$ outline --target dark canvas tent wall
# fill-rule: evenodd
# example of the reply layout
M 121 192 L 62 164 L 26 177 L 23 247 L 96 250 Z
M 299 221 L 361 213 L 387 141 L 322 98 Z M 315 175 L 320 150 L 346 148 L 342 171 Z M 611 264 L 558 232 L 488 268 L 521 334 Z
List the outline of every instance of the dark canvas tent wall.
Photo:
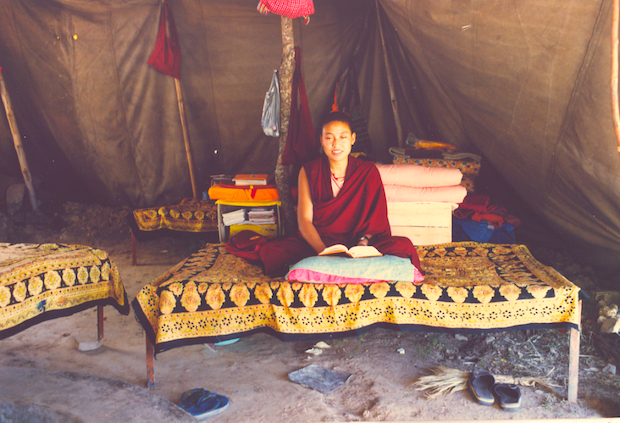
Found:
M 620 166 L 611 119 L 609 92 L 611 0 L 480 1 L 380 0 L 380 13 L 372 0 L 315 1 L 316 12 L 307 27 L 295 20 L 295 37 L 304 54 L 304 75 L 314 122 L 330 107 L 335 82 L 357 50 L 361 95 L 377 160 L 388 161 L 387 147 L 395 145 L 411 131 L 421 138 L 446 141 L 483 154 L 529 206 L 557 228 L 583 240 L 613 258 L 620 249 Z M 89 194 L 100 203 L 144 206 L 169 202 L 191 193 L 173 82 L 145 64 L 156 38 L 160 3 L 152 0 L 89 2 L 77 1 L 0 0 L 0 60 L 35 175 L 72 193 Z M 195 166 L 205 189 L 208 174 L 274 170 L 278 140 L 264 136 L 260 127 L 261 106 L 273 70 L 279 66 L 281 55 L 280 17 L 258 15 L 255 0 L 171 0 L 183 55 L 182 73 Z M 381 18 L 389 63 L 396 89 L 402 133 L 396 135 L 377 16 Z M 0 122 L 0 165 L 4 173 L 19 174 L 6 122 Z

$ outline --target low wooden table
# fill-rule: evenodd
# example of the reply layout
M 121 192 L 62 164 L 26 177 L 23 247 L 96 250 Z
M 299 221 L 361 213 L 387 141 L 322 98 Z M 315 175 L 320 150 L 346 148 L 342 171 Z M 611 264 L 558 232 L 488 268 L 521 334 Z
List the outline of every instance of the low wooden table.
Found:
M 192 198 L 186 198 L 177 204 L 169 206 L 156 207 L 134 210 L 133 215 L 138 231 L 156 231 L 162 229 L 167 229 L 182 232 L 213 232 L 218 230 L 217 221 L 217 209 L 214 201 L 206 200 L 200 200 Z M 134 233 L 134 229 L 131 230 L 132 265 L 137 265 L 137 241 Z
M 209 244 L 143 288 L 132 302 L 133 309 L 146 334 L 147 386 L 154 385 L 154 355 L 173 348 L 200 343 L 216 342 L 250 335 L 258 331 L 269 333 L 283 340 L 297 341 L 311 339 L 352 336 L 377 325 L 402 330 L 459 333 L 479 333 L 515 330 L 553 328 L 570 329 L 570 345 L 568 399 L 574 402 L 577 396 L 581 310 L 580 289 L 553 269 L 536 261 L 525 246 L 464 242 L 417 247 L 426 280 L 419 283 L 386 281 L 358 284 L 320 284 L 287 281 L 282 278 L 273 279 L 265 276 L 260 268 L 247 263 L 227 251 L 224 244 Z

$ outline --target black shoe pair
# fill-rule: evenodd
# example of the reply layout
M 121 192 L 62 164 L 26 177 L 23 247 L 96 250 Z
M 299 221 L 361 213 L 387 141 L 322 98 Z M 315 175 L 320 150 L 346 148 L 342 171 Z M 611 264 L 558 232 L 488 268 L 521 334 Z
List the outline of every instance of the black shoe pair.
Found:
M 474 397 L 480 404 L 487 405 L 494 405 L 496 396 L 499 400 L 502 409 L 514 411 L 518 410 L 521 405 L 521 394 L 519 389 L 515 384 L 495 383 L 495 378 L 490 372 L 483 370 L 474 370 L 469 380 L 469 387 Z

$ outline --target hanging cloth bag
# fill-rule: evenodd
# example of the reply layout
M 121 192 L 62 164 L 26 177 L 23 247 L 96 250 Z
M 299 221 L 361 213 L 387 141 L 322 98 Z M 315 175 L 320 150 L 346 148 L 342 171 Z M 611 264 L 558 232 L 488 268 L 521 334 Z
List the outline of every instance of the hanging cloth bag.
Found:
M 278 75 L 277 70 L 274 70 L 270 87 L 265 96 L 262 114 L 261 123 L 264 133 L 269 136 L 275 137 L 279 137 L 280 133 L 280 95 Z
M 295 58 L 296 62 L 292 80 L 292 88 L 290 118 L 287 139 L 282 159 L 282 164 L 300 166 L 319 155 L 319 145 L 315 135 L 310 113 L 301 68 L 302 68 L 301 49 L 295 46 Z

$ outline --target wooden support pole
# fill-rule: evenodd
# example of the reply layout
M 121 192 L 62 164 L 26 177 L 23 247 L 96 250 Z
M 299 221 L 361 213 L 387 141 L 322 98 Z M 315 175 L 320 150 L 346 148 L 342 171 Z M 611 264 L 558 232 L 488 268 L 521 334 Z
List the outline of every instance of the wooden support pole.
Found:
M 196 182 L 192 152 L 190 142 L 184 103 L 184 98 L 180 82 L 178 79 L 174 78 L 175 85 L 178 105 L 182 129 L 183 137 L 188 164 L 191 183 L 194 198 L 197 199 L 199 198 L 198 190 Z
M 130 230 L 131 236 L 131 252 L 132 266 L 138 265 L 137 264 L 137 241 L 135 236 L 133 230 Z
M 147 388 L 151 389 L 155 387 L 154 370 L 154 346 L 149 339 L 145 333 L 146 345 L 146 357 L 147 379 Z
M 381 22 L 381 17 L 379 11 L 379 5 L 378 0 L 375 0 L 376 4 L 378 25 L 379 28 L 384 58 L 389 89 L 392 109 L 394 117 L 398 144 L 399 148 L 403 146 L 403 137 L 402 128 L 399 115 L 397 101 L 393 79 L 390 63 L 389 62 L 385 40 Z
M 99 342 L 101 342 L 104 336 L 104 316 L 103 309 L 104 309 L 102 305 L 97 305 L 97 318 L 98 336 L 97 338 Z
M 187 127 L 187 121 L 185 107 L 184 97 L 181 85 L 179 79 L 173 77 L 174 81 L 180 118 L 185 149 L 188 162 L 189 174 L 194 198 L 198 200 L 199 196 L 195 176 L 193 157 L 191 147 L 188 128 Z M 170 24 L 168 20 L 166 22 L 166 33 L 170 38 Z M 164 0 L 161 0 L 163 4 Z
M 0 95 L 1 95 L 10 129 L 20 165 L 21 171 L 28 191 L 33 212 L 38 209 L 38 205 L 33 184 L 21 138 L 21 137 L 10 99 L 2 73 L 0 72 Z
M 569 355 L 569 366 L 568 385 L 567 400 L 573 403 L 577 402 L 578 390 L 579 364 L 581 323 L 582 300 L 578 300 L 576 313 L 579 316 L 578 329 L 570 328 Z
M 276 185 L 281 203 L 281 207 L 284 219 L 284 228 L 286 234 L 295 234 L 297 231 L 297 222 L 289 187 L 289 171 L 288 166 L 283 166 L 282 161 L 288 135 L 288 131 L 290 118 L 293 73 L 295 65 L 294 40 L 292 19 L 287 17 L 281 16 L 282 41 L 283 47 L 282 60 L 279 71 L 280 97 L 281 112 L 280 113 L 280 132 L 278 156 L 276 167 L 275 176 Z

